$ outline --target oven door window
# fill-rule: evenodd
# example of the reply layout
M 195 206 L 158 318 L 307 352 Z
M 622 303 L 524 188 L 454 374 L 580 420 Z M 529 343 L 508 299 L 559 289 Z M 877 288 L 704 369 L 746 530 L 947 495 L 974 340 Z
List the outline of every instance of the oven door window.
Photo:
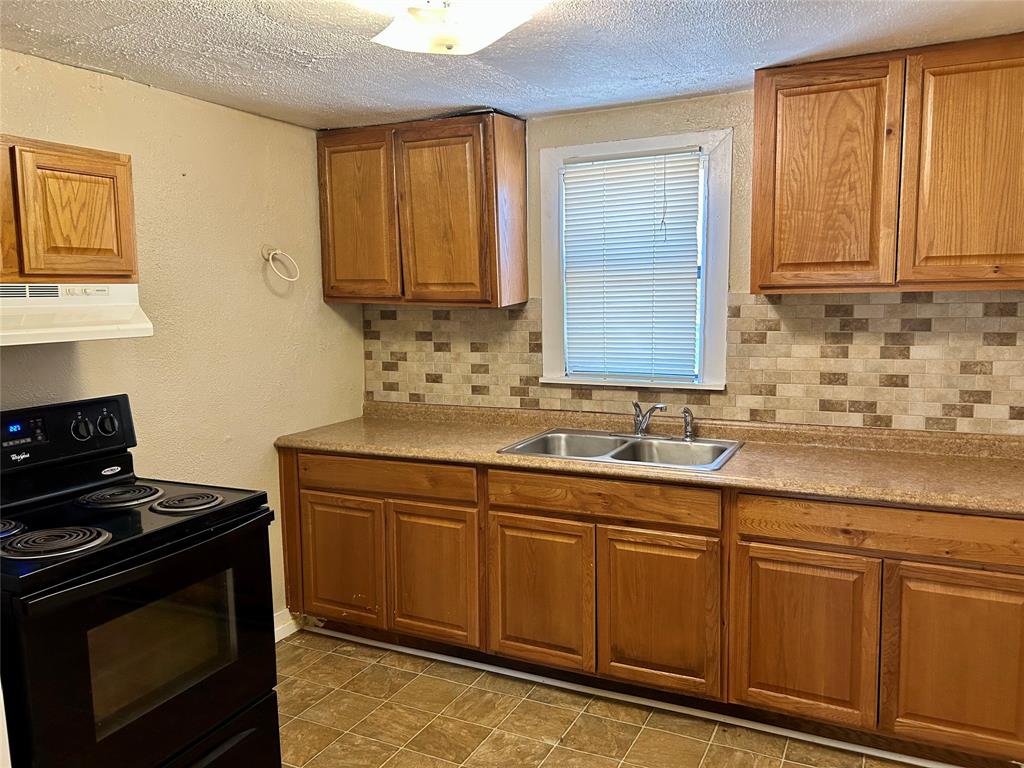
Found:
M 93 710 L 97 741 L 104 738 L 239 659 L 234 600 L 233 570 L 225 570 L 156 601 L 136 607 L 124 606 L 125 613 L 88 631 L 87 636 Z

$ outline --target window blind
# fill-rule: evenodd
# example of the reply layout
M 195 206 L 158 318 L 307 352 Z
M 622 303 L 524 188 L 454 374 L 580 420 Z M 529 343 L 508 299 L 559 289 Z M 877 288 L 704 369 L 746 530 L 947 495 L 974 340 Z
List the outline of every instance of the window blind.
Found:
M 705 163 L 700 150 L 566 164 L 562 170 L 562 250 L 565 322 L 565 359 L 567 376 L 651 382 L 699 380 L 701 345 L 701 271 L 703 251 Z

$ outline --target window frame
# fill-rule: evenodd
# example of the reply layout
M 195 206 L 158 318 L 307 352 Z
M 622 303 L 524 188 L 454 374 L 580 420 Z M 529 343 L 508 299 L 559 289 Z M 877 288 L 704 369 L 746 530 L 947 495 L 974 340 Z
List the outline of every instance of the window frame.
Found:
M 543 368 L 542 383 L 633 388 L 724 390 L 726 385 L 726 327 L 727 323 L 732 171 L 732 128 L 541 149 L 539 154 L 540 176 Z M 571 376 L 566 373 L 562 237 L 563 223 L 561 173 L 566 164 L 636 155 L 689 151 L 699 148 L 706 154 L 706 202 L 703 286 L 703 314 L 701 320 L 701 342 L 700 379 L 696 381 L 662 380 Z

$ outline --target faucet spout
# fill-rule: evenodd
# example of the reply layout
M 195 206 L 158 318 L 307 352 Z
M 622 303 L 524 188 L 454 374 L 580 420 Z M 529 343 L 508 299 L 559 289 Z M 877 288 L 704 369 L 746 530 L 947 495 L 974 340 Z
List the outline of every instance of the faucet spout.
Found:
M 663 412 L 667 410 L 667 406 L 661 403 L 655 404 L 650 407 L 645 411 L 638 401 L 633 401 L 632 404 L 634 411 L 634 436 L 641 437 L 647 436 L 648 427 L 651 419 L 656 412 Z
M 683 441 L 691 442 L 695 439 L 694 426 L 694 415 L 689 407 L 683 407 L 682 412 L 684 420 L 684 430 Z

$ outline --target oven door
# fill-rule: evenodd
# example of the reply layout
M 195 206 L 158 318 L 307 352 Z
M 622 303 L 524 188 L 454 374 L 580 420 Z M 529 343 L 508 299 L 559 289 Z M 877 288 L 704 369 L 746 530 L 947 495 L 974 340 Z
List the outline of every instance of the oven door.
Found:
M 243 522 L 140 564 L 88 582 L 23 600 L 20 619 L 24 677 L 31 738 L 31 766 L 157 766 L 266 694 L 275 686 L 274 641 L 267 527 L 274 513 L 265 508 Z

